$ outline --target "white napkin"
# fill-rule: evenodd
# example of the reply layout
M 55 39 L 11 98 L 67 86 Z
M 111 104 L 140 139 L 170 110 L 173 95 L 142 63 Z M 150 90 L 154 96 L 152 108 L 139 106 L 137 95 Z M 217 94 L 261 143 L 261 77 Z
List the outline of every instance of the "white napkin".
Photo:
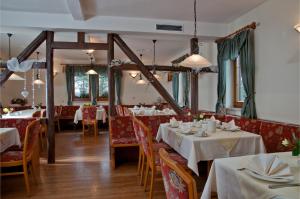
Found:
M 171 127 L 178 127 L 179 126 L 179 122 L 173 117 L 170 119 L 170 123 Z
M 156 106 L 152 106 L 151 109 L 155 110 L 156 108 Z
M 213 115 L 212 117 L 211 115 L 210 120 L 215 121 L 216 121 L 217 126 L 219 126 L 221 123 L 221 121 L 216 119 Z
M 133 108 L 134 109 L 139 109 L 139 107 L 135 105 Z
M 227 123 L 225 122 L 223 122 L 221 128 L 225 130 L 233 131 L 238 130 L 241 128 L 235 125 L 235 121 L 233 120 L 231 120 L 231 121 Z
M 295 178 L 294 177 L 291 172 L 290 168 L 287 163 L 283 162 L 279 157 L 275 155 L 265 154 L 261 154 L 252 158 L 247 167 L 245 168 L 265 177 L 279 179 L 277 178 L 285 179 L 289 179 L 293 180 Z

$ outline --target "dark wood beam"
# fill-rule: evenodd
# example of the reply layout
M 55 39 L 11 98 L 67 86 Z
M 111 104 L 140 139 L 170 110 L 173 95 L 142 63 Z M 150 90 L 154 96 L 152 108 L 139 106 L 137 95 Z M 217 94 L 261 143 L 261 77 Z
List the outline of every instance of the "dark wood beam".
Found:
M 183 110 L 180 108 L 171 96 L 167 91 L 153 75 L 137 56 L 134 53 L 121 38 L 119 35 L 115 34 L 113 36 L 114 40 L 120 48 L 131 60 L 132 61 L 137 64 L 138 67 L 141 72 L 148 80 L 160 94 L 171 106 L 177 114 L 181 115 L 184 114 Z
M 192 72 L 191 75 L 191 112 L 192 114 L 196 114 L 198 111 L 198 74 L 196 72 Z
M 33 69 L 45 69 L 46 67 L 46 62 L 34 62 L 32 66 Z M 0 63 L 0 68 L 7 68 L 7 64 L 5 62 L 1 62 L 3 63 Z
M 108 67 L 108 75 L 109 97 L 109 116 L 114 116 L 116 115 L 116 111 L 114 107 L 115 103 L 115 79 L 114 70 L 112 67 Z M 114 58 L 114 35 L 110 33 L 107 37 L 108 46 L 107 59 L 108 64 L 107 65 L 109 66 L 111 62 Z
M 48 138 L 48 163 L 51 164 L 55 163 L 55 136 L 54 115 L 55 110 L 54 105 L 54 96 L 53 65 L 53 48 L 51 47 L 54 39 L 54 32 L 51 31 L 47 31 L 46 48 L 47 71 L 46 84 L 46 106 L 47 112 L 46 110 L 48 122 L 48 134 L 47 132 Z
M 78 32 L 77 35 L 77 42 L 80 43 L 85 43 L 85 33 L 83 32 Z
M 106 43 L 88 43 L 70 42 L 60 42 L 56 41 L 58 42 L 53 42 L 52 47 L 54 49 L 79 49 L 83 50 L 86 49 L 103 50 L 108 50 L 108 44 Z
M 185 54 L 183 55 L 172 61 L 171 60 L 172 65 L 177 65 L 184 60 L 189 56 L 189 54 Z
M 191 71 L 191 68 L 185 67 L 176 67 L 168 66 L 156 65 L 155 68 L 156 71 L 166 71 L 183 72 L 187 72 Z M 123 64 L 119 66 L 114 66 L 114 69 L 119 70 L 139 70 L 139 69 L 138 65 L 134 64 Z M 149 70 L 153 70 L 153 65 L 145 65 L 145 67 Z
M 46 31 L 42 31 L 25 49 L 19 54 L 17 58 L 20 63 L 27 59 L 45 40 L 46 38 Z M 5 82 L 10 77 L 13 72 L 8 70 L 9 69 L 5 69 L 0 75 L 0 86 L 2 86 Z

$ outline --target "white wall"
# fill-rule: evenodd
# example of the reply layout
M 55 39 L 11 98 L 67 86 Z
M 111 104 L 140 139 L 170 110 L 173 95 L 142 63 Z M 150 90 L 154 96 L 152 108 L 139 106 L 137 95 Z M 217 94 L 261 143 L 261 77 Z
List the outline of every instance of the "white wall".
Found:
M 229 25 L 232 31 L 252 22 L 253 21 L 261 23 L 255 31 L 255 53 L 256 75 L 255 79 L 256 99 L 256 105 L 258 117 L 264 119 L 300 124 L 300 83 L 299 79 L 300 75 L 299 51 L 300 39 L 300 34 L 293 29 L 294 25 L 300 22 L 300 17 L 299 0 L 269 0 L 236 20 Z

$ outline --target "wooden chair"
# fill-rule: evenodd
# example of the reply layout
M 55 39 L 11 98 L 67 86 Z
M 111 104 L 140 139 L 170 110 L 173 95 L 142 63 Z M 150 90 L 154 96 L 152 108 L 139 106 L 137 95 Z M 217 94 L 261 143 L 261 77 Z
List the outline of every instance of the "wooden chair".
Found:
M 29 174 L 28 168 L 29 169 L 30 169 L 33 175 L 35 180 L 37 180 L 37 172 L 39 173 L 37 169 L 39 165 L 39 149 L 38 144 L 39 138 L 38 140 L 40 128 L 40 122 L 41 121 L 37 120 L 32 122 L 27 126 L 23 148 L 20 150 L 8 151 L 1 153 L 0 165 L 1 171 L 3 167 L 4 168 L 22 166 L 22 171 L 14 172 L 9 172 L 1 173 L 1 176 L 18 175 L 24 175 L 25 184 L 27 192 L 27 195 L 30 195 Z
M 62 131 L 61 130 L 60 125 L 60 119 L 62 110 L 62 106 L 55 106 L 54 124 L 58 126 L 57 127 L 58 132 Z M 41 112 L 42 118 L 46 118 L 46 111 L 44 108 Z
M 116 105 L 115 108 L 116 108 L 116 112 L 118 116 L 124 116 L 123 107 L 120 105 Z
M 128 109 L 129 108 L 124 106 L 123 109 L 124 116 L 130 116 L 131 114 L 130 110 Z
M 82 110 L 82 119 L 83 133 L 85 136 L 85 132 L 88 130 L 89 130 L 89 126 L 93 126 L 94 128 L 94 135 L 97 136 L 98 132 L 98 124 L 96 116 L 97 112 L 97 107 L 93 106 L 88 106 L 90 107 L 83 107 Z M 86 128 L 87 126 L 88 128 Z
M 197 192 L 196 183 L 192 176 L 180 165 L 175 161 L 170 158 L 169 153 L 164 149 L 160 149 L 159 151 L 160 159 L 161 171 L 163 178 L 165 189 L 167 199 L 171 199 L 175 198 L 180 199 L 198 199 Z
M 151 171 L 150 187 L 149 194 L 149 198 L 152 199 L 153 197 L 153 187 L 154 181 L 158 172 L 159 170 L 160 172 L 160 165 L 158 153 L 158 150 L 155 150 L 154 147 L 153 137 L 151 132 L 149 128 L 145 126 L 142 122 L 135 117 L 132 117 L 135 126 L 137 127 L 140 139 L 141 147 L 144 154 L 144 157 L 142 154 L 141 167 L 141 174 L 142 172 L 141 180 L 143 180 L 143 175 L 144 177 L 144 190 L 146 191 L 147 188 L 149 171 Z M 186 165 L 186 160 L 175 153 L 172 153 L 172 159 L 176 159 L 176 160 L 179 164 Z M 144 171 L 144 165 L 146 166 L 145 170 L 145 174 Z M 158 146 L 162 144 L 158 143 Z

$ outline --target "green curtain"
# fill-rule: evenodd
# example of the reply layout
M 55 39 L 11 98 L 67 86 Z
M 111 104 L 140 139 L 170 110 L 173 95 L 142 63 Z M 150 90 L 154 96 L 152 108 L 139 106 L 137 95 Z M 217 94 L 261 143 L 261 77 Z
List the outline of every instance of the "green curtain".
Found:
M 99 97 L 108 99 L 108 68 L 106 67 L 98 67 L 96 70 L 99 76 L 99 84 L 98 95 Z
M 90 88 L 92 89 L 90 89 L 91 93 L 91 101 L 92 105 L 97 105 L 97 100 L 98 94 L 97 90 L 98 86 L 97 87 L 98 80 L 97 82 L 98 75 L 89 75 Z
M 176 103 L 177 102 L 178 104 L 178 100 L 179 84 L 179 74 L 180 73 L 174 72 L 172 78 L 172 85 L 173 97 Z
M 184 94 L 184 107 L 188 107 L 189 105 L 189 95 L 190 81 L 190 77 L 188 72 L 183 72 L 182 75 L 183 84 Z
M 254 50 L 254 36 L 253 31 L 249 31 L 243 47 L 241 48 L 240 52 L 241 72 L 243 84 L 246 95 L 241 112 L 242 116 L 248 118 L 256 118 L 257 116 L 255 102 L 255 88 L 254 84 L 255 80 L 255 71 Z
M 224 101 L 226 90 L 226 83 L 225 62 L 228 60 L 233 60 L 240 56 L 241 64 L 241 71 L 246 94 L 247 94 L 242 110 L 242 116 L 250 118 L 256 118 L 256 112 L 254 98 L 254 67 L 255 69 L 254 60 L 253 35 L 251 32 L 252 31 L 248 30 L 240 33 L 233 37 L 222 42 L 218 43 L 218 70 L 219 68 L 218 77 L 218 85 L 217 90 L 218 94 L 218 98 L 216 106 L 216 112 L 220 112 L 220 108 L 224 108 Z
M 72 98 L 73 90 L 74 72 L 74 68 L 73 66 L 69 66 L 67 65 L 65 70 L 66 78 L 66 85 L 68 98 L 67 103 L 68 105 L 72 105 Z
M 121 85 L 122 75 L 122 71 L 120 70 L 116 70 L 115 75 L 115 82 L 116 98 L 116 102 L 114 103 L 118 104 L 116 105 L 121 104 Z

